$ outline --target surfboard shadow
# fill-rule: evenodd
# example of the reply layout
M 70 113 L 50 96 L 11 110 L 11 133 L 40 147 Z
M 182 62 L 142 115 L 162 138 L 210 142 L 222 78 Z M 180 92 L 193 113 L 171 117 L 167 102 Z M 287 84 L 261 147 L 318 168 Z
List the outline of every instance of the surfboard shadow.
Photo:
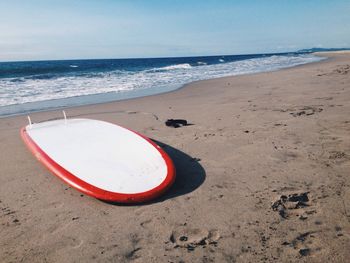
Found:
M 199 162 L 200 159 L 192 157 L 185 153 L 167 144 L 160 142 L 156 140 L 152 139 L 155 143 L 161 147 L 170 157 L 173 161 L 176 171 L 176 178 L 174 183 L 168 191 L 164 195 L 157 198 L 147 203 L 152 203 L 161 202 L 168 199 L 187 194 L 195 190 L 202 185 L 206 178 L 206 174 L 204 169 Z

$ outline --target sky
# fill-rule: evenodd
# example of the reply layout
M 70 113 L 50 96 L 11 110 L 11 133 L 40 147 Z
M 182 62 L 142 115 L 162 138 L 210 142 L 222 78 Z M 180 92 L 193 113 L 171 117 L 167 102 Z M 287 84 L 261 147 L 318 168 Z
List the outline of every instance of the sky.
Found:
M 271 53 L 294 51 L 299 49 L 315 47 L 350 47 L 350 0 L 206 0 L 90 0 L 0 0 L 0 61 L 66 59 L 159 57 Z

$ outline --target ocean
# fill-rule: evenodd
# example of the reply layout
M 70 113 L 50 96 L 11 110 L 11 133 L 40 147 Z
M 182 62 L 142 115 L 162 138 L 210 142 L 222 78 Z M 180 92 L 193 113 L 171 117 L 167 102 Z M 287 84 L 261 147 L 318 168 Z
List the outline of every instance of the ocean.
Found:
M 57 108 L 91 104 L 120 100 L 144 96 L 171 91 L 177 89 L 190 82 L 227 76 L 270 71 L 318 61 L 324 59 L 308 53 L 294 53 L 239 55 L 190 57 L 158 58 L 130 59 L 104 59 L 16 62 L 0 62 L 0 116 L 7 116 Z

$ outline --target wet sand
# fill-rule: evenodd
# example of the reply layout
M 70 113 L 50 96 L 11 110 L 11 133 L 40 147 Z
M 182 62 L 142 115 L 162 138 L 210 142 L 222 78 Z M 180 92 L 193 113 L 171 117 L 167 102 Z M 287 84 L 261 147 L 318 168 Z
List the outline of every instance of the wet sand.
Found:
M 80 193 L 50 174 L 30 153 L 21 140 L 18 130 L 27 123 L 26 115 L 0 119 L 0 262 L 255 262 L 346 262 L 350 255 L 350 53 L 326 53 L 330 59 L 318 63 L 272 72 L 195 82 L 175 92 L 125 101 L 66 109 L 67 116 L 99 119 L 119 124 L 144 134 L 155 140 L 173 158 L 177 171 L 176 182 L 167 194 L 151 203 L 131 206 L 105 203 Z M 62 116 L 60 111 L 31 113 L 32 120 L 36 122 Z M 167 127 L 164 123 L 169 118 L 184 118 L 193 125 L 176 128 Z

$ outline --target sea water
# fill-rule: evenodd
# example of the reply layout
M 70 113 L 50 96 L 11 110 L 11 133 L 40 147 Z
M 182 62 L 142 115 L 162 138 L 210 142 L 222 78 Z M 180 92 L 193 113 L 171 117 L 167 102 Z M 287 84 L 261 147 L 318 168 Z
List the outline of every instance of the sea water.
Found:
M 138 97 L 171 91 L 179 88 L 185 84 L 195 81 L 228 76 L 270 71 L 318 61 L 324 59 L 308 53 L 297 53 L 290 53 L 245 55 L 216 56 L 132 59 L 105 59 L 15 62 L 0 62 L 0 116 L 5 116 L 63 107 L 99 103 Z

